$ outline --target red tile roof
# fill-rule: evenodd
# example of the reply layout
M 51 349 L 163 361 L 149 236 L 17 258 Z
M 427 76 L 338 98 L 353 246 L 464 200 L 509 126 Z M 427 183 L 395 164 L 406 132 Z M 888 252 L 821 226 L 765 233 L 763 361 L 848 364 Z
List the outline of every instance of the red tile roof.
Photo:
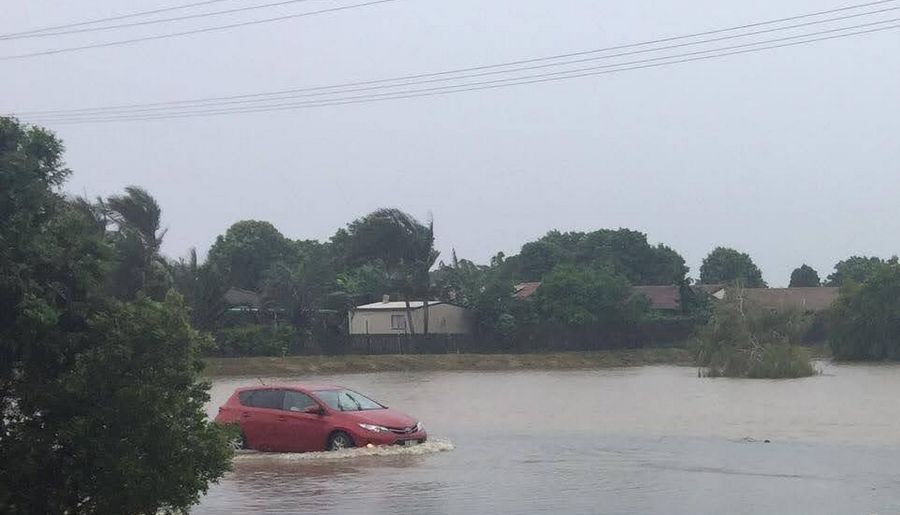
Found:
M 526 283 L 521 283 L 514 286 L 515 291 L 514 296 L 516 299 L 523 300 L 530 298 L 535 292 L 541 283 L 539 282 L 524 282 Z
M 681 295 L 678 287 L 673 285 L 650 285 L 646 286 L 633 286 L 634 294 L 642 294 L 650 300 L 650 305 L 651 309 L 666 310 L 681 310 Z
M 789 308 L 794 308 L 809 312 L 825 310 L 829 308 L 839 296 L 840 289 L 836 287 L 794 287 L 790 288 L 744 288 L 743 293 L 746 298 L 766 308 L 779 310 Z
M 634 294 L 641 294 L 647 297 L 650 301 L 650 306 L 652 309 L 665 310 L 680 310 L 681 295 L 678 287 L 673 285 L 654 285 L 650 286 L 633 286 Z M 514 297 L 520 300 L 525 300 L 533 296 L 535 292 L 541 284 L 540 282 L 527 282 L 515 285 L 515 290 Z

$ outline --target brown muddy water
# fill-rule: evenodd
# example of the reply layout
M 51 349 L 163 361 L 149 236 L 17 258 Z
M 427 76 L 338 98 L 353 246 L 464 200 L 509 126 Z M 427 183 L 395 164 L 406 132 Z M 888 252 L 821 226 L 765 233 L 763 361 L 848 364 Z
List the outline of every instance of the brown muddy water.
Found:
M 277 379 L 334 383 L 352 387 L 424 421 L 432 441 L 414 448 L 355 449 L 338 453 L 284 454 L 241 452 L 234 460 L 234 470 L 210 490 L 193 513 L 437 514 L 570 513 L 900 514 L 900 366 L 822 366 L 823 375 L 804 379 L 772 381 L 698 378 L 695 368 L 653 367 L 585 371 L 439 372 L 357 374 L 322 377 Z M 211 416 L 236 386 L 256 383 L 253 378 L 215 380 L 208 410 Z

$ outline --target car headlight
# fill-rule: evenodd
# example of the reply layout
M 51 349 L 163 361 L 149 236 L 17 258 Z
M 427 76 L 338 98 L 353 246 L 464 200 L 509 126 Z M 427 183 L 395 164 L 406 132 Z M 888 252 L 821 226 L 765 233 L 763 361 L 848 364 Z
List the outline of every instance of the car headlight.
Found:
M 424 430 L 424 426 L 421 422 L 417 422 L 415 426 L 415 432 L 423 431 Z
M 390 432 L 390 429 L 382 426 L 377 425 L 360 423 L 358 426 L 366 430 L 374 432 Z

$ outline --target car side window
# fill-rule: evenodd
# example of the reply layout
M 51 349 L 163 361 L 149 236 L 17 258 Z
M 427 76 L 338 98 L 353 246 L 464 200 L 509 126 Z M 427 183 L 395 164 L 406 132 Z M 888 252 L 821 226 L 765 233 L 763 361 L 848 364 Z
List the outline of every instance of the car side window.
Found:
M 282 409 L 284 392 L 280 390 L 270 389 L 266 389 L 262 390 L 257 390 L 248 398 L 249 406 L 257 408 L 274 409 Z
M 308 407 L 316 405 L 312 398 L 300 392 L 290 390 L 284 391 L 283 409 L 287 411 L 302 412 Z

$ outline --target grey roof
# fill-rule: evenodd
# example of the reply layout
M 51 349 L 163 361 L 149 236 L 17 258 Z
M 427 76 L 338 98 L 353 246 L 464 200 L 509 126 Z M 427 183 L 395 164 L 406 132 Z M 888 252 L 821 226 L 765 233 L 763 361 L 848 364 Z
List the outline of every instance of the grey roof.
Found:
M 239 306 L 260 309 L 262 308 L 262 301 L 261 296 L 257 293 L 252 291 L 231 287 L 224 295 L 224 300 L 228 306 Z
M 390 301 L 388 302 L 378 302 L 355 307 L 354 310 L 406 310 L 406 305 L 405 301 Z M 409 303 L 411 309 L 418 309 L 424 307 L 424 301 L 410 301 Z M 427 301 L 429 306 L 440 304 L 444 304 L 444 302 L 436 300 Z

